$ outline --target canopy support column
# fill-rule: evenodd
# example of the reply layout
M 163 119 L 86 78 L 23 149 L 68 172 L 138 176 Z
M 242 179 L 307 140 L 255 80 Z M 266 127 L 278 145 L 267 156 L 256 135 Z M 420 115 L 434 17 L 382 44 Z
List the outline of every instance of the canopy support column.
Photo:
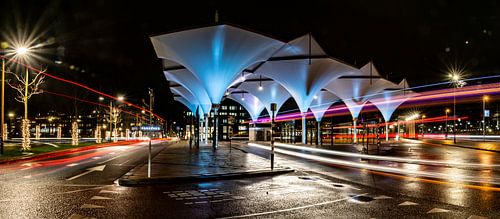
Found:
M 321 144 L 322 146 L 321 131 L 321 120 L 320 120 L 318 121 L 317 122 L 317 133 L 316 140 L 317 138 L 316 145 L 317 145 Z
M 209 119 L 208 114 L 205 114 L 204 123 L 205 121 L 204 128 L 204 133 L 203 137 L 205 145 L 206 144 L 208 144 L 208 117 Z
M 218 110 L 220 105 L 218 104 L 213 104 L 212 107 L 214 110 L 214 123 L 213 138 L 212 145 L 213 149 L 217 149 L 218 145 Z
M 307 144 L 307 135 L 306 130 L 307 132 L 306 127 L 306 113 L 302 113 L 302 144 Z
M 385 131 L 386 135 L 385 136 L 385 140 L 388 141 L 389 139 L 388 135 L 389 136 L 388 124 L 387 120 L 385 126 Z
M 353 143 L 357 143 L 357 119 L 355 116 L 353 119 Z

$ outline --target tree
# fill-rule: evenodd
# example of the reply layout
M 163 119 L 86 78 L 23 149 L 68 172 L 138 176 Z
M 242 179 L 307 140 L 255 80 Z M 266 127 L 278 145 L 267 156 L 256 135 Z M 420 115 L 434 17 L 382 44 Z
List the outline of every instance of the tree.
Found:
M 118 106 L 110 106 L 110 109 L 106 110 L 106 114 L 108 114 L 104 117 L 111 123 L 113 127 L 110 127 L 110 132 L 111 130 L 110 136 L 114 137 L 113 138 L 114 143 L 115 142 L 118 140 L 117 137 L 117 123 L 121 123 L 122 120 L 121 115 L 122 110 L 120 105 Z
M 28 101 L 32 96 L 38 94 L 40 94 L 44 91 L 40 88 L 44 81 L 44 77 L 43 73 L 47 70 L 46 69 L 35 73 L 35 77 L 31 79 L 29 77 L 29 70 L 27 67 L 25 74 L 17 74 L 7 69 L 7 73 L 14 76 L 14 80 L 7 82 L 10 87 L 17 91 L 17 95 L 15 98 L 15 100 L 24 104 L 24 118 L 22 122 L 22 137 L 23 135 L 22 144 L 22 150 L 27 151 L 31 150 L 30 141 L 30 133 L 29 128 L 30 122 L 28 118 Z

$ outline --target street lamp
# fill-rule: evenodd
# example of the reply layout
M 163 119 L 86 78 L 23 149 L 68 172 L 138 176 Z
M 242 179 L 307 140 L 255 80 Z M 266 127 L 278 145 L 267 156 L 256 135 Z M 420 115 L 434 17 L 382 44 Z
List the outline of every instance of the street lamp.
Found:
M 485 141 L 486 126 L 485 121 L 486 114 L 485 105 L 487 100 L 488 102 L 489 97 L 487 96 L 483 96 L 483 122 L 482 120 L 483 124 L 483 141 Z
M 424 137 L 425 128 L 424 125 L 424 120 L 426 117 L 426 115 L 422 115 L 421 117 L 422 131 L 422 140 Z
M 445 139 L 447 139 L 448 133 L 448 127 L 447 123 L 448 119 L 448 114 L 450 111 L 451 110 L 447 108 L 446 110 L 445 108 Z
M 455 72 L 450 73 L 449 75 L 450 79 L 454 86 L 453 95 L 453 110 L 454 114 L 453 121 L 453 131 L 454 135 L 453 139 L 454 141 L 454 145 L 456 142 L 456 128 L 457 130 L 456 123 L 456 90 L 458 87 L 462 87 L 466 84 L 462 79 L 461 81 L 461 76 L 459 72 L 453 71 Z
M 5 118 L 4 117 L 5 111 L 4 113 L 5 105 L 5 59 L 6 58 L 2 57 L 2 65 L 1 86 L 1 107 L 0 112 L 1 116 L 0 127 L 0 155 L 4 155 L 4 141 L 5 139 L 3 138 L 5 130 L 4 129 Z M 24 46 L 20 46 L 14 50 L 14 55 L 17 56 L 27 56 L 29 52 L 29 48 Z M 26 75 L 26 90 L 25 92 L 27 92 L 28 80 L 27 82 L 28 78 Z M 28 70 L 26 70 L 26 74 L 28 73 Z M 25 111 L 27 110 L 26 108 Z

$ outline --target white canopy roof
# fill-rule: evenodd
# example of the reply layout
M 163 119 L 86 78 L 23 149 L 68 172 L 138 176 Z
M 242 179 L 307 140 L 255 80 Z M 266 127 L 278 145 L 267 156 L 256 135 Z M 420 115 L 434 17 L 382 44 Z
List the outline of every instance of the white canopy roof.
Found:
M 191 103 L 195 104 L 198 103 L 201 107 L 203 112 L 206 113 L 210 112 L 212 104 L 208 95 L 201 85 L 199 81 L 189 70 L 185 69 L 174 70 L 164 71 L 165 77 L 169 80 L 181 85 L 185 88 L 192 94 L 193 98 L 186 99 L 189 101 L 194 101 Z
M 207 27 L 194 29 L 167 34 L 151 37 L 151 40 L 158 57 L 176 62 L 187 68 L 199 81 L 201 86 L 205 89 L 212 103 L 217 104 L 221 101 L 227 88 L 242 71 L 247 67 L 257 62 L 265 61 L 274 53 L 283 46 L 283 42 L 252 32 L 228 25 L 218 25 Z
M 194 114 L 195 112 L 197 107 L 200 107 L 198 111 L 200 116 L 203 115 L 203 110 L 200 103 L 198 102 L 198 98 L 197 98 L 186 88 L 179 85 L 179 86 L 174 87 L 170 87 L 171 90 L 175 95 L 179 95 L 185 101 L 189 102 L 189 106 L 184 103 L 183 104 L 185 105 L 193 111 Z M 193 110 L 192 108 L 194 108 L 194 112 Z
M 310 108 L 316 120 L 317 121 L 321 121 L 325 113 L 332 104 L 340 100 L 340 98 L 328 91 L 323 89 L 318 92 L 313 98 Z
M 295 100 L 301 112 L 307 112 L 314 95 L 320 91 L 323 87 L 340 76 L 353 74 L 360 70 L 333 59 L 326 56 L 319 46 L 312 46 L 317 44 L 310 35 L 306 35 L 290 42 L 276 53 L 280 55 L 291 55 L 287 57 L 281 56 L 280 57 L 274 56 L 257 69 L 255 73 L 260 74 L 273 79 L 284 87 L 291 95 Z M 311 55 L 309 55 L 309 40 L 311 47 Z M 308 43 L 304 45 L 306 39 Z
M 259 116 L 265 108 L 265 107 L 257 97 L 249 93 L 235 92 L 237 93 L 232 93 L 227 97 L 239 103 L 240 104 L 247 110 L 251 117 L 253 121 L 256 121 L 259 117 Z
M 272 80 L 268 80 L 260 75 L 252 74 L 247 77 L 245 82 L 241 83 L 237 88 L 248 92 L 252 94 L 258 98 L 262 104 L 264 104 L 268 112 L 271 112 L 270 106 L 272 102 L 277 104 L 277 112 L 281 107 L 291 96 L 285 88 L 278 83 Z M 262 85 L 262 89 L 260 91 L 259 86 Z M 264 78 L 263 80 L 260 79 Z
M 193 114 L 193 115 L 196 114 L 197 105 L 193 104 L 185 99 L 184 97 L 180 96 L 174 96 L 174 100 L 175 100 L 181 103 L 187 107 Z M 202 114 L 201 109 L 199 109 L 198 113 L 201 117 Z
M 332 81 L 327 85 L 324 88 L 335 94 L 342 99 L 350 111 L 353 118 L 357 118 L 359 114 L 363 107 L 370 97 L 384 89 L 385 87 L 392 86 L 392 84 L 382 78 L 371 62 L 360 69 L 357 74 L 343 77 L 337 79 Z
M 405 90 L 409 88 L 407 81 L 404 78 L 399 84 L 395 84 L 394 83 L 392 87 L 388 87 L 378 94 L 373 97 L 370 102 L 377 107 L 383 116 L 385 121 L 389 121 L 394 111 L 403 103 L 415 94 L 411 90 Z

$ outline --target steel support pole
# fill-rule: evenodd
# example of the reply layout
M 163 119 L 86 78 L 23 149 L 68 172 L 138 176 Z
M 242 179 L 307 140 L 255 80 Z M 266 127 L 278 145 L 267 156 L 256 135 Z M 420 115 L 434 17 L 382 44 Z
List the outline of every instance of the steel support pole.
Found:
M 306 113 L 302 113 L 302 144 L 307 144 L 307 135 L 306 131 L 307 133 L 306 124 Z

